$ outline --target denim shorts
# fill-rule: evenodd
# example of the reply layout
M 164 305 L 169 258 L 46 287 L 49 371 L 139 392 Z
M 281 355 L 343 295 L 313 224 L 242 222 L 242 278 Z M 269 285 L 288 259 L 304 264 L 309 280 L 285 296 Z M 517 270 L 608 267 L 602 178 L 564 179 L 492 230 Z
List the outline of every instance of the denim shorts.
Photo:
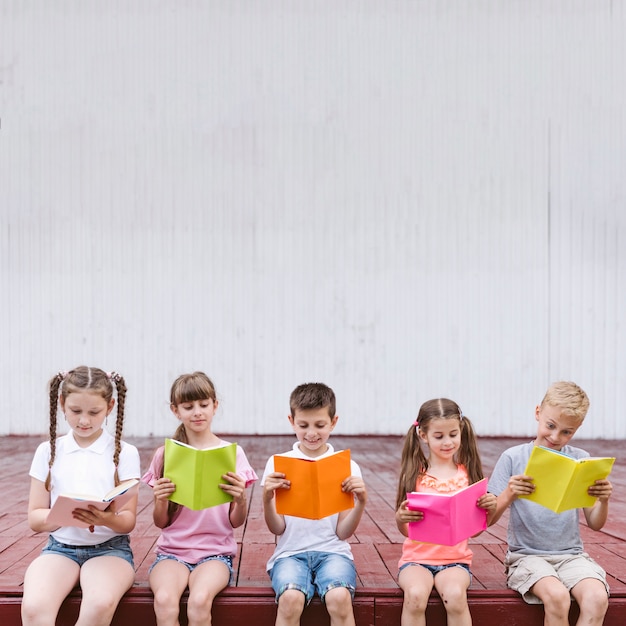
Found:
M 430 571 L 433 577 L 440 572 L 452 567 L 459 567 L 465 570 L 469 574 L 470 578 L 470 585 L 472 580 L 472 574 L 468 565 L 464 563 L 453 563 L 442 565 L 433 565 L 422 563 L 413 562 L 409 562 L 402 565 L 399 571 L 400 572 L 407 567 L 412 566 L 420 566 L 425 568 Z
M 272 583 L 272 587 L 278 599 L 283 592 L 289 589 L 299 590 L 304 594 L 308 605 L 316 590 L 323 602 L 326 593 L 332 589 L 340 587 L 347 588 L 353 598 L 356 586 L 356 571 L 353 561 L 345 556 L 332 553 L 309 551 L 277 559 L 269 573 Z
M 233 566 L 233 557 L 229 555 L 213 555 L 202 558 L 196 563 L 189 563 L 173 555 L 158 552 L 155 560 L 150 567 L 148 573 L 150 573 L 157 563 L 167 560 L 173 560 L 186 566 L 190 572 L 200 565 L 208 561 L 217 560 L 224 563 L 228 568 L 230 575 L 229 580 L 229 584 L 232 584 L 234 575 Z
M 128 535 L 118 535 L 100 544 L 83 546 L 76 546 L 64 544 L 59 542 L 52 536 L 49 537 L 48 544 L 42 549 L 42 554 L 57 554 L 65 556 L 71 559 L 81 566 L 88 560 L 92 558 L 104 556 L 114 556 L 119 557 L 125 560 L 134 568 L 133 556 Z

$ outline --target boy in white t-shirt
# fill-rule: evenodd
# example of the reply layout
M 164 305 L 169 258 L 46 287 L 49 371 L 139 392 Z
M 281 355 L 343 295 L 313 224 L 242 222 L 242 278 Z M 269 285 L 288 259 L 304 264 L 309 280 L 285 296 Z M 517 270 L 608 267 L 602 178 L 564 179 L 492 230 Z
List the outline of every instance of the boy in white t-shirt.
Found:
M 356 572 L 350 547 L 346 540 L 354 533 L 362 516 L 367 498 L 367 493 L 358 465 L 351 460 L 351 475 L 342 482 L 342 490 L 355 496 L 354 508 L 317 520 L 281 515 L 276 512 L 275 493 L 277 489 L 289 489 L 290 485 L 284 474 L 274 471 L 274 456 L 267 463 L 262 481 L 264 513 L 267 526 L 277 537 L 277 546 L 267 565 L 278 605 L 276 626 L 298 625 L 304 609 L 317 590 L 329 613 L 333 626 L 355 626 L 352 602 L 356 584 Z M 333 454 L 335 449 L 327 442 L 337 422 L 335 394 L 332 389 L 321 383 L 307 383 L 297 387 L 291 394 L 289 420 L 298 440 L 285 456 L 317 459 Z

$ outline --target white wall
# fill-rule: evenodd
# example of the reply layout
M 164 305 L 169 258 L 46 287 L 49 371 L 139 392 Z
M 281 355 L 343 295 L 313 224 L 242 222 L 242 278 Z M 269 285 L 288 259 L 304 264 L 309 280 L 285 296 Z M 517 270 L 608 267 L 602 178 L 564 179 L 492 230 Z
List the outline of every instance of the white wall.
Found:
M 171 382 L 181 372 L 202 368 L 213 377 L 223 402 L 216 432 L 285 432 L 289 391 L 302 381 L 323 380 L 336 389 L 341 433 L 404 433 L 423 401 L 443 394 L 458 401 L 484 435 L 524 435 L 533 433 L 532 410 L 552 380 L 574 379 L 586 389 L 593 403 L 583 436 L 612 438 L 626 435 L 618 407 L 625 406 L 626 164 L 626 17 L 624 0 L 461 1 L 365 0 L 300 2 L 190 1 L 0 0 L 0 381 L 0 433 L 41 433 L 47 430 L 46 382 L 56 371 L 84 363 L 123 372 L 129 387 L 126 434 L 168 434 L 176 427 L 166 403 Z

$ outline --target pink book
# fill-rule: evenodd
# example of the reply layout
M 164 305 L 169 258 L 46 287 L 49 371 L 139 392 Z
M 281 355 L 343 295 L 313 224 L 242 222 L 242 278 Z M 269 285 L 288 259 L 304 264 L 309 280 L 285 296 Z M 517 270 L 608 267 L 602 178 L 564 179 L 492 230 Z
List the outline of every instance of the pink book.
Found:
M 408 509 L 423 511 L 424 519 L 408 523 L 408 537 L 413 540 L 428 543 L 452 546 L 486 529 L 487 525 L 487 512 L 476 504 L 479 498 L 486 493 L 488 480 L 485 478 L 454 493 L 429 493 L 413 492 L 407 493 Z
M 129 499 L 138 493 L 138 488 L 139 480 L 133 478 L 124 481 L 115 487 L 102 497 L 93 495 L 77 494 L 62 494 L 58 496 L 47 517 L 46 522 L 58 524 L 60 526 L 75 526 L 85 528 L 89 526 L 83 523 L 78 520 L 73 518 L 72 513 L 73 509 L 87 509 L 90 504 L 101 510 L 106 510 L 114 500 L 118 508 L 122 507 Z

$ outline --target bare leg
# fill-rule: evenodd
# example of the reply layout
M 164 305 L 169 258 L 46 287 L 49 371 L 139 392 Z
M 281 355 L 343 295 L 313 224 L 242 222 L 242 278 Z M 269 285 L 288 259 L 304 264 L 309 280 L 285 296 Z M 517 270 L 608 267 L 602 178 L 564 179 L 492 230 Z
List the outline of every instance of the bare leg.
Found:
M 219 560 L 214 559 L 205 562 L 194 569 L 189 578 L 189 596 L 187 610 L 188 622 L 189 626 L 210 626 L 212 620 L 211 615 L 212 604 L 215 597 L 221 590 L 228 586 L 230 578 L 230 572 L 226 564 Z
M 434 583 L 434 579 L 430 571 L 421 566 L 409 566 L 400 571 L 398 582 L 404 594 L 401 622 L 401 626 L 426 626 L 425 612 Z
M 154 597 L 154 609 L 158 626 L 179 626 L 180 599 L 188 584 L 190 574 L 189 570 L 184 564 L 172 559 L 167 559 L 159 562 L 152 569 L 149 576 L 149 581 Z
M 99 556 L 87 560 L 80 569 L 80 582 L 82 593 L 82 600 L 78 620 L 75 626 L 107 626 L 111 623 L 113 616 L 121 598 L 134 582 L 135 574 L 132 566 L 125 560 L 119 557 L 111 556 Z
M 560 580 L 552 575 L 539 580 L 530 590 L 542 600 L 545 614 L 544 621 L 544 626 L 569 626 L 569 621 L 568 617 L 571 604 L 571 600 L 570 593 Z
M 305 603 L 305 595 L 300 591 L 293 589 L 288 589 L 279 596 L 277 615 L 275 626 L 299 626 L 300 622 L 300 618 L 304 609 Z
M 471 626 L 472 621 L 467 600 L 467 590 L 471 582 L 471 578 L 468 572 L 463 568 L 455 566 L 441 571 L 437 573 L 434 579 L 435 586 L 442 600 L 447 613 L 447 622 L 448 626 Z
M 599 626 L 603 623 L 605 614 L 608 609 L 608 597 L 605 586 L 601 581 L 591 578 L 587 578 L 582 580 L 571 589 L 571 593 L 578 603 L 580 610 L 579 618 L 577 622 L 577 626 Z
M 355 626 L 354 612 L 353 611 L 352 597 L 349 590 L 344 587 L 337 587 L 328 591 L 325 595 L 324 599 L 326 607 L 330 616 L 330 622 L 331 626 Z
M 56 554 L 43 554 L 35 559 L 28 568 L 25 575 L 23 597 L 21 609 L 22 620 L 23 626 L 54 626 L 58 612 L 63 601 L 79 581 L 80 566 L 70 558 Z

